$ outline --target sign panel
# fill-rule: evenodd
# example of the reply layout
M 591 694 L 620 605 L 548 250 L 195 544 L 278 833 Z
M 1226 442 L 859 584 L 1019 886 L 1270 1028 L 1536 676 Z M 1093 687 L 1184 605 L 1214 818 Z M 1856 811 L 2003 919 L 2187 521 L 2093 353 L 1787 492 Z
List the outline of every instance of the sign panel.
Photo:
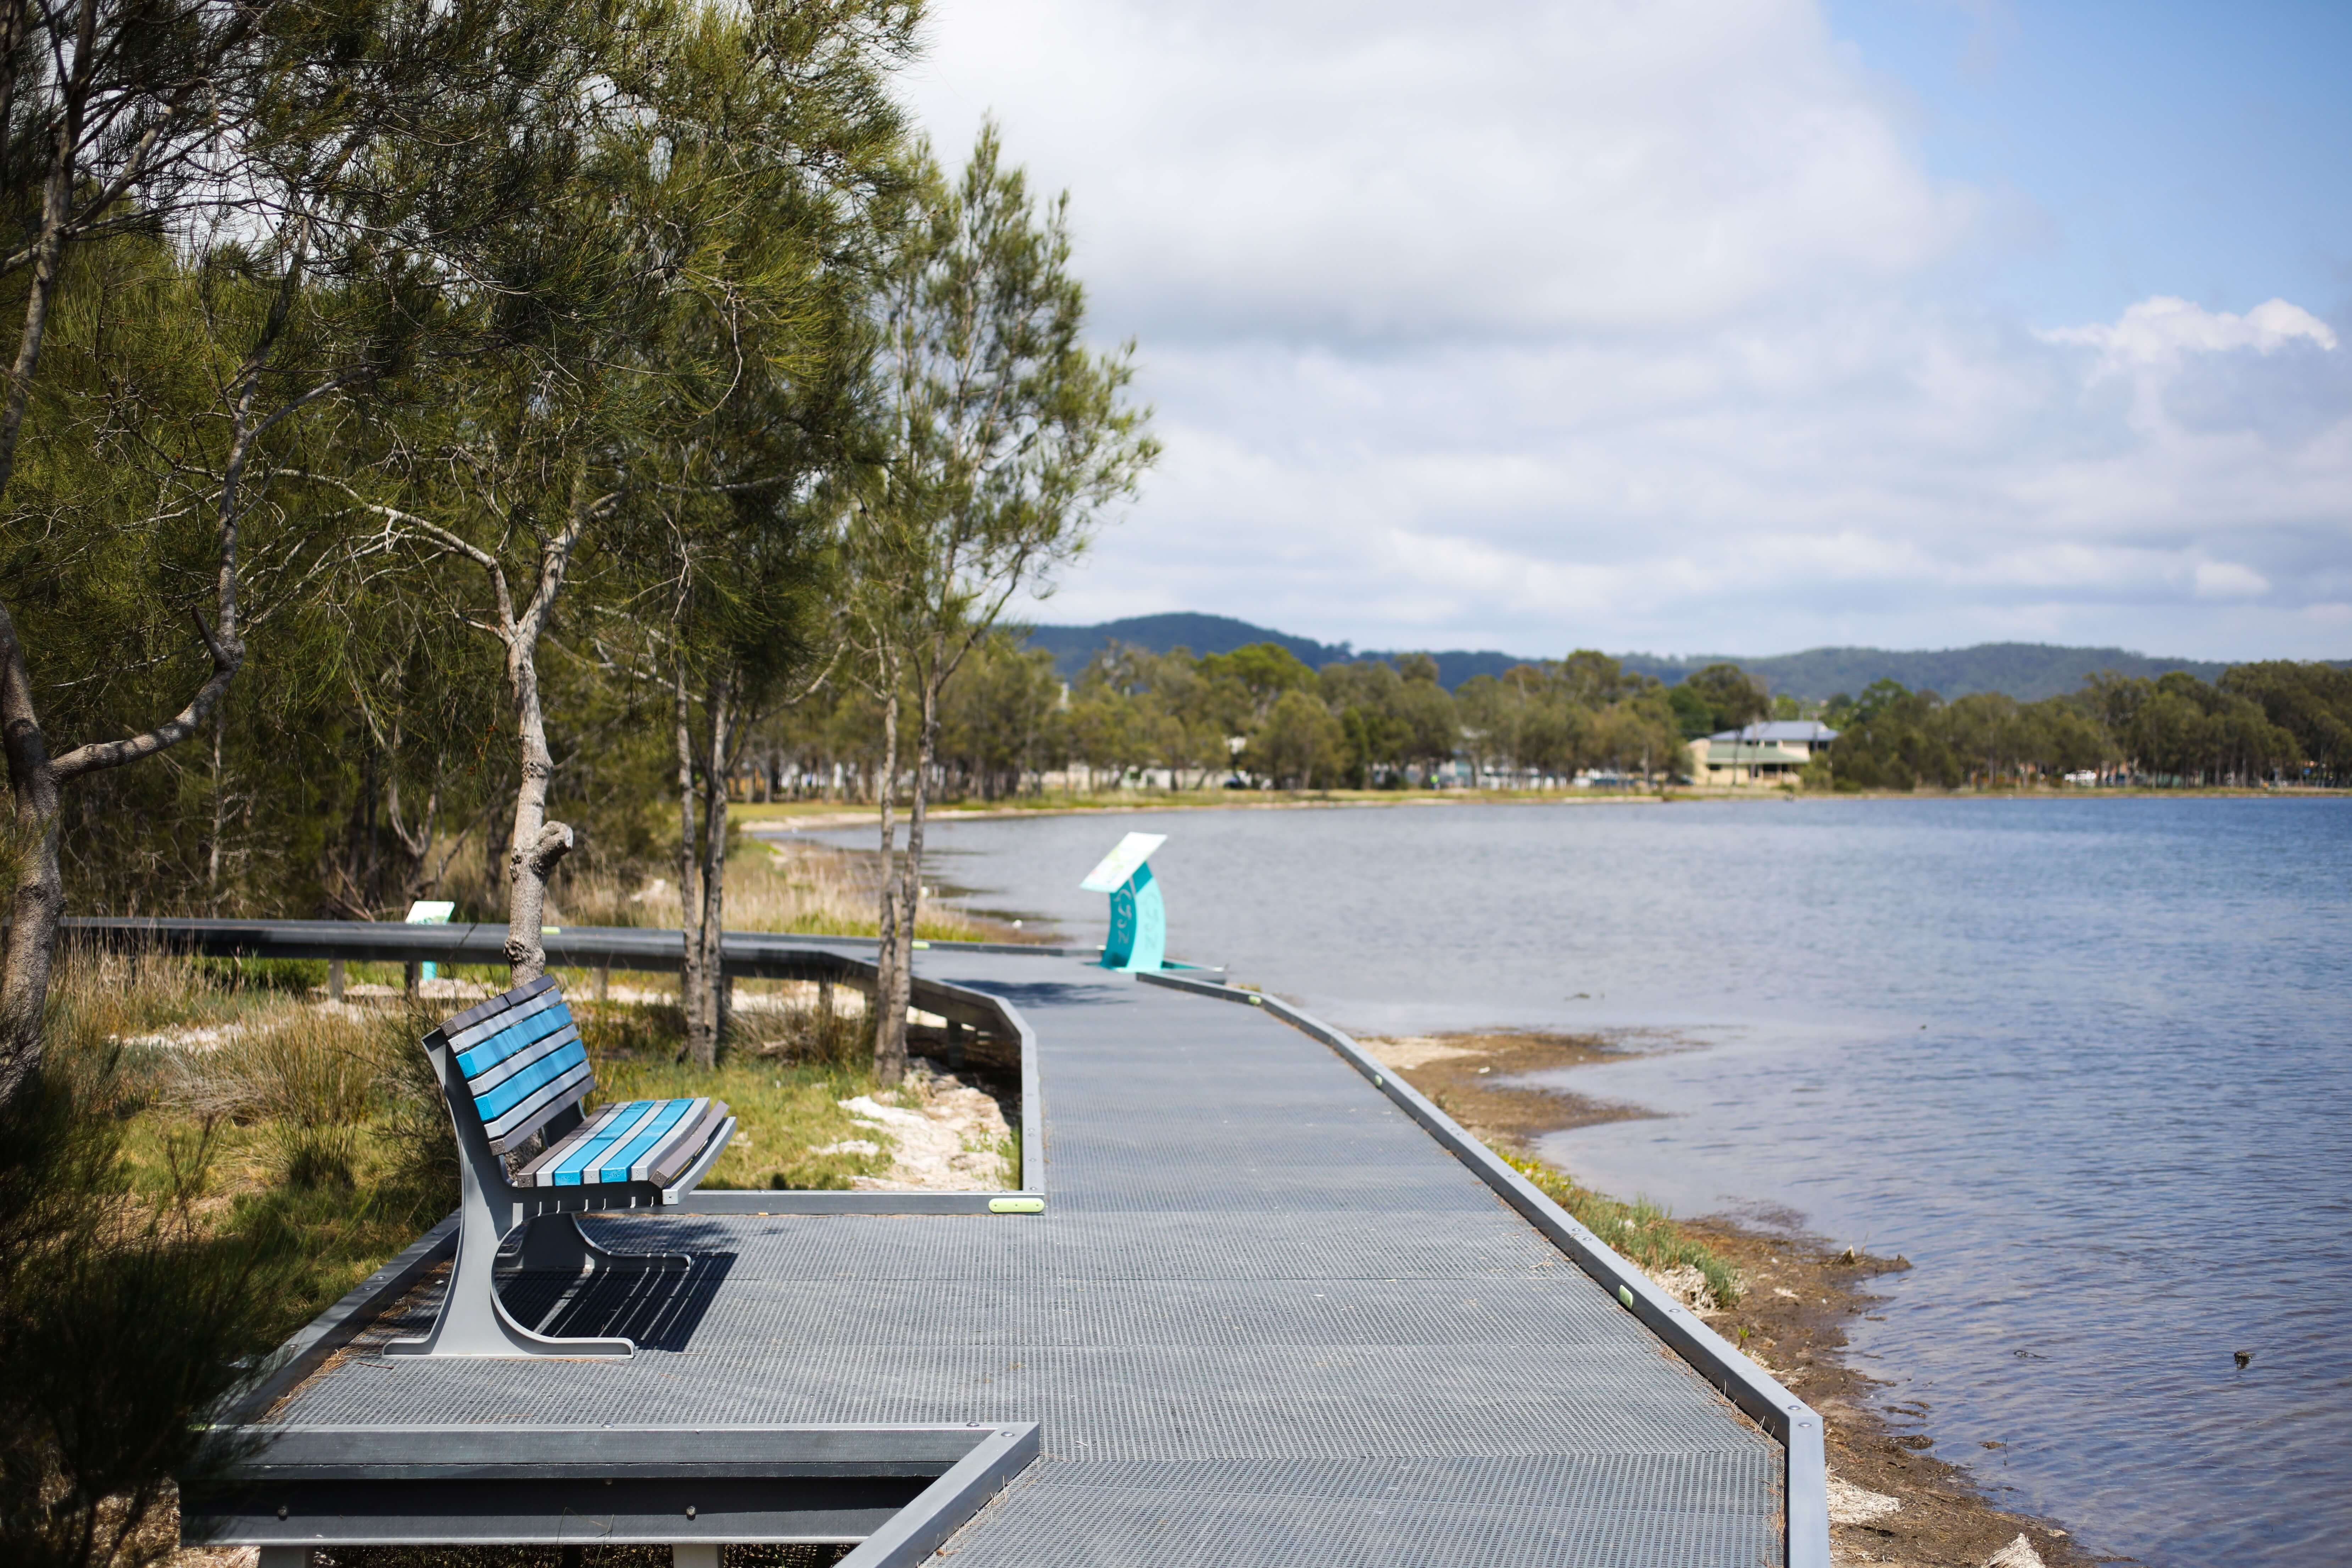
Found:
M 1168 836 L 1132 832 L 1126 835 L 1119 843 L 1087 876 L 1079 885 L 1082 890 L 1112 894 L 1124 887 L 1155 850 L 1165 842 Z
M 435 924 L 448 924 L 456 908 L 453 900 L 414 900 L 403 923 Z M 419 966 L 419 977 L 425 981 L 437 978 L 437 964 L 427 960 Z

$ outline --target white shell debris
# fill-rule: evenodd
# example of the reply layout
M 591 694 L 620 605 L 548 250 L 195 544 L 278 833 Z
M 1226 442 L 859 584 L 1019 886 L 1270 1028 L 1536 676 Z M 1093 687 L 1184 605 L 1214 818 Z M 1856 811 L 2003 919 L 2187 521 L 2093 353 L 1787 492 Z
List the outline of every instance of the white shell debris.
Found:
M 1899 1499 L 1866 1489 L 1832 1473 L 1827 1479 L 1827 1503 L 1830 1521 L 1835 1524 L 1860 1525 L 1872 1523 L 1899 1510 L 1902 1505 Z

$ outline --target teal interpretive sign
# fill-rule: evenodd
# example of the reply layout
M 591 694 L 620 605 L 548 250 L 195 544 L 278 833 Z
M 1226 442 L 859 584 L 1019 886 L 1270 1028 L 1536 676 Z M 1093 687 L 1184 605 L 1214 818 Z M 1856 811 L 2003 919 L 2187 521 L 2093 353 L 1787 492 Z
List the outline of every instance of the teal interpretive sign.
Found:
M 1102 968 L 1125 971 L 1159 971 L 1164 964 L 1166 928 L 1163 900 L 1147 859 L 1166 839 L 1165 836 L 1130 832 L 1080 884 L 1081 889 L 1109 894 L 1110 924 L 1100 962 Z
M 449 924 L 456 906 L 453 900 L 415 900 L 404 919 L 404 923 L 420 924 Z M 437 966 L 428 960 L 421 964 L 419 973 L 420 980 L 431 980 L 436 977 Z

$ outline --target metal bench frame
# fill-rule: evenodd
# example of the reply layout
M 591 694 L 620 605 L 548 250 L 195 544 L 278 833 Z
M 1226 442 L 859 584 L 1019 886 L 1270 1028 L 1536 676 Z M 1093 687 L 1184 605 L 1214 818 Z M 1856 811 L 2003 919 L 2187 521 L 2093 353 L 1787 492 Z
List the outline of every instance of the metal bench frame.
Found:
M 388 1357 L 629 1357 L 637 1347 L 627 1338 L 562 1338 L 542 1334 L 513 1318 L 498 1294 L 494 1270 L 506 1237 L 522 1226 L 521 1268 L 581 1276 L 685 1269 L 692 1259 L 676 1255 L 616 1253 L 588 1238 L 575 1217 L 584 1213 L 650 1209 L 676 1205 L 700 1183 L 732 1136 L 736 1119 L 728 1115 L 673 1180 L 614 1182 L 561 1186 L 518 1185 L 493 1143 L 448 1032 L 452 1018 L 422 1040 L 436 1070 L 455 1131 L 461 1181 L 458 1239 L 446 1290 L 435 1325 L 423 1338 L 391 1341 L 384 1348 Z M 543 1121 L 541 1130 L 551 1148 L 585 1122 L 579 1104 L 594 1087 L 584 1076 L 574 1092 Z M 544 979 L 498 999 L 510 1005 L 559 986 Z

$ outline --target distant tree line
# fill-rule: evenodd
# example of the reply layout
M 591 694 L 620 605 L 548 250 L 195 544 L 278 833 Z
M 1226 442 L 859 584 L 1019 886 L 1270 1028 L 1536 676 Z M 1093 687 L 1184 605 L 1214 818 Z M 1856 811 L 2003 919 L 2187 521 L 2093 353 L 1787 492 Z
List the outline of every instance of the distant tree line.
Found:
M 1050 774 L 1081 789 L 1150 783 L 1175 790 L 1227 784 L 1279 789 L 1400 788 L 1444 784 L 1508 788 L 1562 783 L 1583 773 L 1662 782 L 1685 771 L 1687 739 L 1767 715 L 1773 708 L 1761 685 L 1729 665 L 1714 666 L 1671 689 L 1591 649 L 1475 678 L 1448 693 L 1428 655 L 1331 662 L 1315 670 L 1278 644 L 1263 643 L 1209 657 L 1109 645 L 1066 689 L 1048 653 L 995 635 L 944 689 L 937 785 L 943 793 L 995 799 L 1042 787 Z M 870 692 L 840 684 L 780 717 L 756 742 L 745 788 L 757 798 L 796 794 L 876 799 L 884 755 L 879 706 Z
M 2182 671 L 2148 678 L 2095 676 L 2074 694 L 2024 704 L 1997 693 L 1970 694 L 1947 703 L 1931 691 L 1911 691 L 1888 679 L 1875 683 L 1855 698 L 1833 697 L 1821 717 L 1842 733 L 1807 772 L 1808 784 L 1850 790 L 2018 786 L 2088 774 L 2103 783 L 2192 786 L 2281 783 L 2352 784 L 2352 671 L 2323 663 L 2268 661 L 2232 666 L 2213 684 Z
M 1811 709 L 1768 693 L 1762 682 L 1733 664 L 1715 664 L 1668 688 L 1591 649 L 1470 679 L 1447 693 L 1427 655 L 1329 662 L 1318 671 L 1271 642 L 1209 657 L 1109 645 L 1066 687 L 1048 654 L 996 633 L 944 689 L 934 785 L 942 795 L 997 800 L 1048 787 L 1269 788 L 1546 787 L 1576 779 L 1643 785 L 1689 776 L 1688 741 L 1770 719 L 1817 718 L 1842 733 L 1804 777 L 1809 787 L 1852 790 L 2020 786 L 2088 773 L 2104 782 L 2162 785 L 2352 782 L 2352 672 L 2324 664 L 2276 662 L 2238 665 L 2211 685 L 2181 672 L 2153 679 L 2100 676 L 2075 694 L 2028 703 L 1981 692 L 1951 701 L 1886 680 Z M 751 742 L 739 789 L 750 798 L 877 799 L 884 758 L 878 707 L 871 692 L 837 681 L 776 720 Z

